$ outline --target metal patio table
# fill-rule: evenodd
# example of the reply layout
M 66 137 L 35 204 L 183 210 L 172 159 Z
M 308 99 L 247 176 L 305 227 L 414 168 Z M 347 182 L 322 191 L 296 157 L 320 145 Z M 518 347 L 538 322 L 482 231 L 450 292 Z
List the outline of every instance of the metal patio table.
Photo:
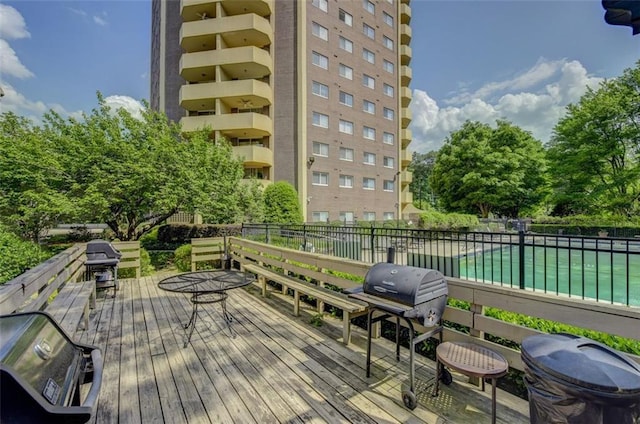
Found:
M 226 302 L 229 290 L 243 287 L 248 285 L 255 280 L 254 275 L 235 270 L 221 269 L 219 270 L 210 270 L 184 273 L 165 278 L 158 283 L 158 287 L 163 290 L 171 292 L 190 294 L 190 301 L 192 304 L 192 313 L 188 323 L 183 325 L 184 329 L 188 331 L 187 339 L 184 344 L 185 349 L 190 342 L 191 337 L 198 318 L 198 304 L 220 303 L 224 320 L 231 336 L 235 336 L 231 324 L 233 320 L 233 316 L 228 312 Z

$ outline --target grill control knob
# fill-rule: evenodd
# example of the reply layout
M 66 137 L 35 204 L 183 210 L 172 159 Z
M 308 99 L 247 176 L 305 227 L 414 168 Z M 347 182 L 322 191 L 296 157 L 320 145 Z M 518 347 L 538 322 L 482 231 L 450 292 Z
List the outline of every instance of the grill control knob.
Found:
M 42 359 L 43 360 L 47 360 L 51 358 L 52 350 L 52 349 L 48 342 L 44 339 L 42 339 L 39 343 L 34 346 L 34 351 L 38 357 Z

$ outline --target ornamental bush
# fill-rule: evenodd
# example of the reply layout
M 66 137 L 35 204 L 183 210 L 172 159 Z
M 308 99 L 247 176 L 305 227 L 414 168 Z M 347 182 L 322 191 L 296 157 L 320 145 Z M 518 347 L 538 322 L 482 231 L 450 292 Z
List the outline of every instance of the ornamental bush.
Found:
M 23 240 L 0 225 L 0 285 L 16 277 L 47 259 L 52 255 L 49 252 L 43 249 L 37 244 Z

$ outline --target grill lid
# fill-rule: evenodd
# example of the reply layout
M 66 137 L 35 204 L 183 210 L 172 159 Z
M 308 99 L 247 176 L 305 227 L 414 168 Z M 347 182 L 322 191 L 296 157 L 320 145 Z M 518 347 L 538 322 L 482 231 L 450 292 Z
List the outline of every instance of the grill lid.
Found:
M 372 266 L 366 275 L 363 289 L 365 293 L 387 299 L 410 306 L 418 305 L 439 297 L 448 295 L 448 287 L 443 274 L 436 270 L 386 263 L 379 263 Z
M 112 244 L 104 240 L 97 239 L 99 240 L 92 240 L 86 244 L 86 253 L 87 261 L 84 263 L 89 266 L 95 266 L 99 265 L 108 266 L 113 266 L 118 264 L 122 255 L 118 250 L 114 248 Z

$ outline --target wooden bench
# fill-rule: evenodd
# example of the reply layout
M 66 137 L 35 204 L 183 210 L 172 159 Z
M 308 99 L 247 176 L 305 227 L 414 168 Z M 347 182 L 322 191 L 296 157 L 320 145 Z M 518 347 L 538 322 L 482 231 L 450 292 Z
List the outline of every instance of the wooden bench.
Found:
M 43 311 L 49 313 L 72 338 L 79 328 L 87 329 L 89 322 L 89 309 L 95 307 L 95 281 L 76 281 L 84 277 L 84 260 L 85 244 L 78 244 L 64 251 L 0 286 L 0 314 L 10 314 L 16 312 L 24 312 Z
M 322 287 L 269 270 L 262 266 L 255 264 L 242 264 L 242 270 L 256 274 L 262 289 L 262 295 L 266 297 L 267 289 L 267 280 L 273 281 L 282 285 L 285 292 L 287 288 L 294 292 L 293 310 L 294 316 L 299 316 L 300 312 L 300 295 L 305 295 L 313 297 L 320 301 L 333 306 L 343 311 L 343 343 L 348 346 L 351 336 L 351 318 L 367 313 L 367 304 L 354 300 L 350 299 L 345 295 L 339 292 Z

